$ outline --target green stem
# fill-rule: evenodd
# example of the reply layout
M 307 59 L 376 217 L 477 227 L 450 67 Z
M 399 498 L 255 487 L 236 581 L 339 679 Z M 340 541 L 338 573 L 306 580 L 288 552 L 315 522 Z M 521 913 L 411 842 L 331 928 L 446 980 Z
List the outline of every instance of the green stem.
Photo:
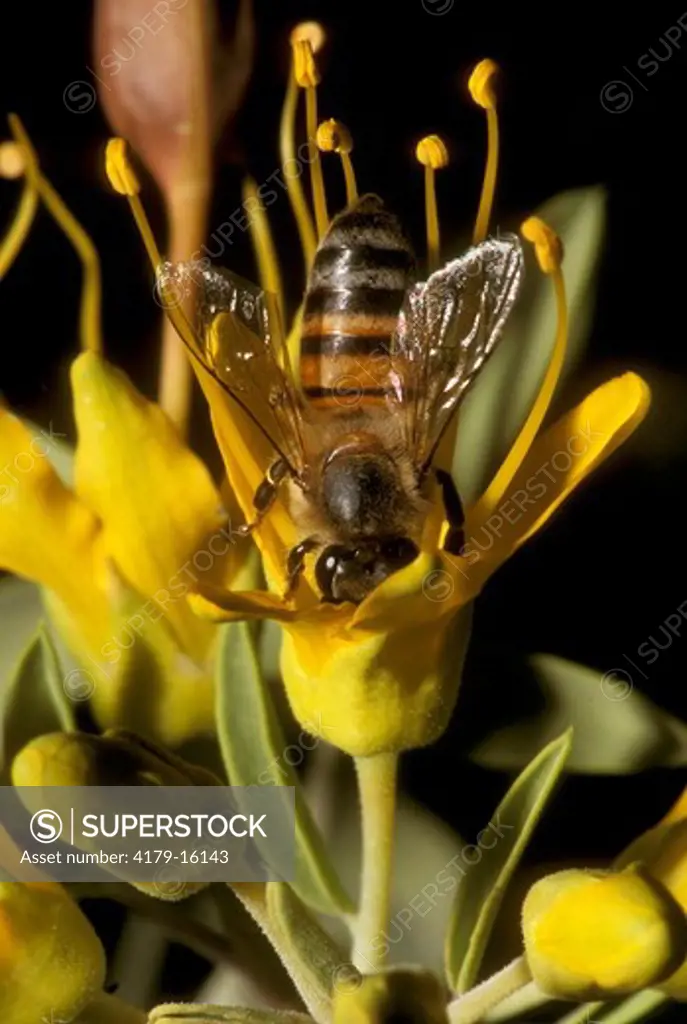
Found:
M 558 1021 L 558 1024 L 594 1024 L 596 1017 L 596 1013 L 603 1010 L 604 1002 L 600 1002 L 586 1003 L 567 1014 Z
M 156 899 L 128 885 L 117 883 L 83 884 L 70 886 L 70 890 L 78 901 L 87 898 L 115 900 L 136 914 L 159 925 L 165 932 L 176 937 L 191 949 L 215 963 L 227 963 L 258 981 L 281 1007 L 289 1008 L 297 1002 L 289 980 L 264 938 L 245 915 L 241 907 L 228 890 L 226 900 L 220 886 L 191 898 L 196 903 L 214 897 L 218 904 L 217 911 L 221 919 L 222 933 L 191 916 L 190 908 Z
M 384 753 L 366 757 L 358 757 L 355 761 L 358 778 L 362 820 L 362 870 L 360 906 L 356 927 L 352 959 L 355 966 L 363 972 L 369 973 L 381 969 L 389 944 L 383 939 L 390 915 L 397 784 L 398 753 Z
M 497 973 L 456 1000 L 449 1004 L 448 1013 L 450 1024 L 476 1024 L 484 1019 L 488 1012 L 515 992 L 531 982 L 532 978 L 530 970 L 524 957 L 519 957 Z
M 324 997 L 312 983 L 312 978 L 304 971 L 297 952 L 274 918 L 270 913 L 267 902 L 267 888 L 265 883 L 232 883 L 230 887 L 268 939 L 281 961 L 303 1002 L 317 1024 L 326 1024 L 330 1019 L 331 1004 L 328 994 Z

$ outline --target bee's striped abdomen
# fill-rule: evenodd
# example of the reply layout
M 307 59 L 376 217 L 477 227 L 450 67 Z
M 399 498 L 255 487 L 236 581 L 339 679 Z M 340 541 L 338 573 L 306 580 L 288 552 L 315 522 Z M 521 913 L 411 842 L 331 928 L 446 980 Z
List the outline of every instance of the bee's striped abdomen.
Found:
M 413 278 L 414 258 L 412 250 L 396 219 L 376 196 L 368 195 L 335 219 L 317 251 L 305 299 L 301 344 L 300 379 L 305 396 L 315 406 L 333 411 L 374 403 L 383 403 L 389 388 L 389 348 L 405 293 Z

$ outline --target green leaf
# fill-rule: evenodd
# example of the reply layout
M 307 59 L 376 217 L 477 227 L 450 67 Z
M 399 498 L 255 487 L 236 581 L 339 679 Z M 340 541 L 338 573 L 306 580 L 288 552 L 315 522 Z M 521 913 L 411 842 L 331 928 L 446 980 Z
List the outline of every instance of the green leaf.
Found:
M 75 731 L 76 725 L 73 710 L 64 688 L 65 682 L 53 644 L 46 630 L 41 626 L 23 655 L 12 680 L 2 697 L 0 713 L 2 748 L 0 752 L 0 763 L 3 767 L 3 778 L 8 771 L 14 757 L 29 741 L 40 735 L 60 731 Z
M 446 946 L 446 968 L 449 984 L 459 994 L 463 994 L 474 985 L 489 936 L 504 894 L 534 829 L 544 810 L 563 769 L 571 747 L 572 738 L 570 729 L 539 753 L 514 782 L 497 808 L 485 832 L 491 829 L 489 846 L 478 834 L 476 848 L 481 855 L 472 866 L 467 866 L 458 884 Z
M 590 1003 L 566 1015 L 557 1022 L 557 1024 L 602 1024 L 633 1024 L 644 1019 L 656 1009 L 667 1002 L 669 997 L 657 991 L 647 990 L 631 996 L 613 1009 L 609 1009 L 610 1004 L 598 1003 Z
M 543 711 L 533 718 L 498 730 L 473 751 L 472 759 L 485 767 L 508 770 L 525 765 L 539 748 L 570 725 L 574 730 L 574 745 L 566 770 L 599 774 L 617 774 L 637 772 L 653 766 L 679 766 L 687 764 L 687 725 L 655 705 L 635 688 L 635 680 L 642 677 L 636 669 L 614 668 L 603 673 L 550 655 L 536 655 L 531 660 L 540 688 Z
M 263 785 L 282 785 L 295 787 L 296 800 L 296 870 L 293 888 L 306 904 L 326 914 L 337 915 L 352 913 L 353 905 L 343 889 L 331 863 L 321 836 L 311 816 L 297 775 L 286 756 L 288 748 L 275 711 L 271 696 L 259 668 L 249 626 L 243 622 L 223 627 L 217 666 L 217 724 L 223 758 L 230 782 L 236 786 Z
M 218 1006 L 209 1004 L 168 1004 L 156 1007 L 149 1013 L 148 1024 L 173 1024 L 178 1021 L 187 1024 L 316 1024 L 310 1016 L 296 1012 L 260 1010 L 247 1008 Z
M 0 693 L 14 674 L 17 662 L 45 615 L 39 588 L 32 583 L 9 576 L 0 580 L 0 621 L 2 628 L 0 635 Z
M 547 367 L 555 336 L 556 313 L 551 280 L 540 272 L 532 255 L 528 254 L 527 270 L 522 293 L 511 315 L 504 338 L 482 373 L 461 410 L 454 462 L 454 475 L 463 500 L 471 501 L 482 491 L 509 449 L 532 406 Z M 570 333 L 564 375 L 570 372 L 583 353 L 592 319 L 597 273 L 605 225 L 606 201 L 603 189 L 596 187 L 567 192 L 550 199 L 537 213 L 558 232 L 563 241 L 565 254 L 563 266 L 570 314 Z
M 354 983 L 360 976 L 344 953 L 315 919 L 286 883 L 267 883 L 267 905 L 270 918 L 280 937 L 280 953 L 284 956 L 284 963 L 308 1009 L 318 1020 L 329 1018 L 332 994 L 338 984 Z

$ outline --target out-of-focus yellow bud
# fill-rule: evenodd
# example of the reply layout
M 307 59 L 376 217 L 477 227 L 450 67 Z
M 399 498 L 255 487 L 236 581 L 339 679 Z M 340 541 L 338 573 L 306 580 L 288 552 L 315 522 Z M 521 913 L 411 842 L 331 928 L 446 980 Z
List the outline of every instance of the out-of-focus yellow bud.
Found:
M 671 811 L 664 821 L 640 837 L 630 849 L 641 853 L 646 870 L 667 889 L 684 910 L 687 910 L 687 820 L 681 820 Z M 687 962 L 685 962 L 676 973 L 659 987 L 675 999 L 687 1000 Z M 676 824 L 665 824 L 666 821 L 676 821 Z
M 523 907 L 523 932 L 527 959 L 535 981 L 544 992 L 558 998 L 586 1000 L 617 996 L 653 986 L 667 978 L 681 962 L 687 950 L 687 927 L 684 914 L 666 889 L 633 864 L 622 872 L 606 873 L 573 869 L 557 873 L 540 880 L 530 889 Z
M 189 764 L 166 750 L 127 732 L 112 731 L 101 736 L 62 733 L 48 734 L 35 738 L 17 754 L 12 764 L 12 782 L 17 787 L 71 786 L 165 786 L 222 785 L 221 781 L 213 774 L 201 767 Z M 153 882 L 142 882 L 123 874 L 123 878 L 140 890 L 159 899 L 177 902 L 204 888 L 207 882 L 181 882 L 161 877 Z M 37 788 L 35 799 L 39 806 L 32 806 L 32 792 L 24 790 L 21 797 L 31 813 L 42 806 L 42 790 Z M 83 839 L 76 845 L 87 852 L 93 852 L 89 840 Z
M 72 1021 L 102 989 L 106 969 L 105 954 L 98 938 L 90 923 L 63 887 L 55 883 L 0 883 L 0 1020 L 5 1024 L 35 1024 L 40 1021 Z
M 448 1024 L 447 1007 L 447 993 L 437 977 L 429 972 L 409 967 L 397 967 L 378 974 L 363 976 L 355 981 L 347 976 L 340 985 L 335 987 L 334 998 L 334 1024 L 386 1024 L 391 1021 L 403 1019 L 408 1024 Z
M 210 772 L 200 767 L 189 764 L 166 750 L 127 732 L 112 731 L 100 736 L 77 733 L 60 733 L 48 734 L 35 738 L 18 753 L 12 764 L 12 781 L 15 786 L 165 786 L 220 785 L 220 780 Z

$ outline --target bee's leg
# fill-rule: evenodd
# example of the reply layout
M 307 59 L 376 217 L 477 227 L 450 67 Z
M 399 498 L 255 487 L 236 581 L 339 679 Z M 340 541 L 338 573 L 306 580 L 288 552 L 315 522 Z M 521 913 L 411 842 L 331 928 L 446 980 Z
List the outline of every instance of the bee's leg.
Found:
M 305 557 L 312 551 L 320 545 L 321 541 L 315 537 L 308 537 L 290 550 L 287 559 L 287 586 L 282 599 L 287 600 L 292 596 L 296 589 L 304 568 Z
M 447 471 L 436 468 L 435 472 L 437 481 L 441 487 L 444 507 L 449 527 L 444 545 L 444 549 L 450 554 L 459 555 L 464 545 L 464 513 L 462 503 L 453 478 Z
M 260 523 L 275 501 L 279 485 L 286 475 L 288 471 L 287 463 L 279 457 L 268 469 L 266 475 L 254 494 L 253 503 L 256 513 L 255 519 L 251 523 L 242 524 L 237 531 L 241 536 L 248 536 L 256 526 Z

